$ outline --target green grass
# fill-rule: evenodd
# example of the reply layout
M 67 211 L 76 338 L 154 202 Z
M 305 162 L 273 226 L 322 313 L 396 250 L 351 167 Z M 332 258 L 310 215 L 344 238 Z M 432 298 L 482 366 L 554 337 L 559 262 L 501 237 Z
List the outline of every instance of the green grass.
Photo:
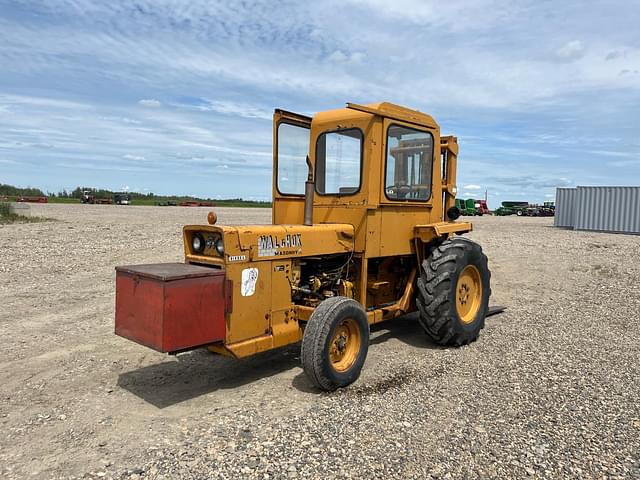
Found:
M 48 197 L 48 202 L 50 203 L 67 204 L 78 204 L 80 203 L 80 199 L 75 198 L 55 197 Z
M 220 207 L 233 207 L 256 208 L 271 208 L 271 202 L 262 202 L 243 200 L 211 200 L 210 202 L 215 206 L 211 208 Z M 131 201 L 131 205 L 144 206 L 154 206 L 160 203 L 166 203 L 169 201 L 178 204 L 184 201 L 193 201 L 193 199 L 176 197 L 156 197 L 152 198 L 133 198 Z
M 0 202 L 0 225 L 12 224 L 19 223 L 36 223 L 50 221 L 55 221 L 54 219 L 43 217 L 38 217 L 26 216 L 10 213 L 9 203 Z
M 255 208 L 272 208 L 272 202 L 266 202 L 247 200 L 231 199 L 223 200 L 209 200 L 216 207 L 232 207 Z M 177 204 L 184 201 L 194 201 L 194 198 L 182 197 L 154 197 L 150 198 L 138 197 L 130 199 L 130 205 L 145 206 L 155 206 L 160 203 L 173 202 Z M 76 198 L 58 197 L 49 196 L 48 203 L 57 204 L 81 204 L 80 199 Z M 6 199 L 10 202 L 15 201 L 15 197 L 10 196 Z
M 214 200 L 213 202 L 215 206 L 224 207 L 234 207 L 257 208 L 272 208 L 272 202 L 261 202 L 245 200 Z

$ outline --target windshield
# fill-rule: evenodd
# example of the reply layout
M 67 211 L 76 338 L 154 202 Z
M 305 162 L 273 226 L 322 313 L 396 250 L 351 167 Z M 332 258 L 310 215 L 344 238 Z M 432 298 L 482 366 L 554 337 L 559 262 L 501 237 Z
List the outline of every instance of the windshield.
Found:
M 277 131 L 277 189 L 281 194 L 298 195 L 304 195 L 305 183 L 307 178 L 308 170 L 306 162 L 306 158 L 308 154 L 309 138 L 309 128 L 286 123 L 279 123 Z

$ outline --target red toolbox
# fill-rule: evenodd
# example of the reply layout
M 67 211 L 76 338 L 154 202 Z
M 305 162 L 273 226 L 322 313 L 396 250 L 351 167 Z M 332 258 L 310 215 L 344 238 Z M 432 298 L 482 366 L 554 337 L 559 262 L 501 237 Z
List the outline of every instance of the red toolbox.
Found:
M 230 306 L 226 298 L 231 298 L 231 292 L 226 286 L 224 271 L 218 269 L 179 263 L 153 264 L 116 267 L 115 334 L 162 352 L 176 352 L 224 340 L 225 336 L 225 313 Z

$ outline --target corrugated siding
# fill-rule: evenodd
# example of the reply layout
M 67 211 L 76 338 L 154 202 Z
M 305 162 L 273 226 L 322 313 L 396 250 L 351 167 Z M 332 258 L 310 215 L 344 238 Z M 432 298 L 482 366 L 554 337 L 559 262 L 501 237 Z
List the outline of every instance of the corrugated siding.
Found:
M 575 225 L 575 205 L 577 194 L 577 188 L 557 188 L 556 191 L 555 207 L 554 226 L 561 227 L 568 227 L 573 228 Z
M 627 233 L 640 233 L 640 187 L 578 187 L 575 205 L 575 229 L 582 230 L 594 230 Z

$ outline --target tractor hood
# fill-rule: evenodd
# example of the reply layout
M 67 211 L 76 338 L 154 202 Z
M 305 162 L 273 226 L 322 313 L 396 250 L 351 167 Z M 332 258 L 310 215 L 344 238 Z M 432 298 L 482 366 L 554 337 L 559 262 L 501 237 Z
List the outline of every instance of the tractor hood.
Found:
M 353 251 L 354 239 L 354 227 L 349 224 L 317 224 L 312 226 L 298 225 L 260 225 L 238 226 L 198 225 L 184 226 L 185 253 L 187 262 L 222 263 L 238 263 L 283 258 L 304 257 L 349 252 Z M 192 237 L 200 234 L 207 245 L 209 237 L 221 236 L 224 246 L 224 252 L 221 256 L 211 249 L 205 249 L 199 253 L 192 251 Z

